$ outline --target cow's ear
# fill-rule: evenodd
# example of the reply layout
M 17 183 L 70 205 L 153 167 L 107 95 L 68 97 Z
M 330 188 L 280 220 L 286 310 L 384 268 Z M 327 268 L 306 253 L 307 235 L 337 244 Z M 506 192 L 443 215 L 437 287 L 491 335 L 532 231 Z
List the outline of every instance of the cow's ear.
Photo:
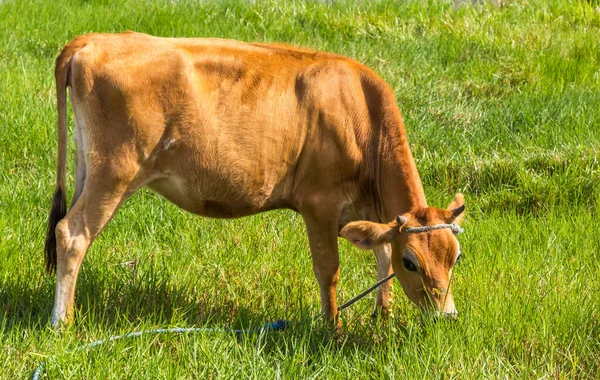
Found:
M 365 250 L 372 250 L 383 244 L 388 243 L 399 233 L 399 226 L 397 221 L 387 224 L 383 224 L 365 221 L 350 222 L 340 231 L 340 235 L 359 248 Z
M 451 211 L 448 216 L 446 220 L 447 223 L 455 223 L 461 225 L 464 217 L 464 213 L 465 207 L 463 194 L 459 193 L 455 195 L 454 199 L 448 206 L 446 210 Z

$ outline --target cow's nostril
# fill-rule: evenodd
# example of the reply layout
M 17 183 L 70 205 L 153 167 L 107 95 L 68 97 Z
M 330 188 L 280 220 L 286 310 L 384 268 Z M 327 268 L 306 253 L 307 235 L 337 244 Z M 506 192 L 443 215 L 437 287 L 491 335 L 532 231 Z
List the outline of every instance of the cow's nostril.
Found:
M 458 318 L 458 312 L 455 310 L 451 312 L 444 313 L 445 318 L 451 320 L 457 320 Z

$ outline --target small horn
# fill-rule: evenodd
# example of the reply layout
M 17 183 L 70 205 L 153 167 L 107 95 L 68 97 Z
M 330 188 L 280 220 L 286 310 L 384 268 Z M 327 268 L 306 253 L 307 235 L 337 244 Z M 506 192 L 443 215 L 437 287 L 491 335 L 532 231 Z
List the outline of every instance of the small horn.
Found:
M 452 214 L 454 218 L 458 217 L 465 209 L 465 205 L 464 204 L 459 207 L 455 209 L 452 210 Z

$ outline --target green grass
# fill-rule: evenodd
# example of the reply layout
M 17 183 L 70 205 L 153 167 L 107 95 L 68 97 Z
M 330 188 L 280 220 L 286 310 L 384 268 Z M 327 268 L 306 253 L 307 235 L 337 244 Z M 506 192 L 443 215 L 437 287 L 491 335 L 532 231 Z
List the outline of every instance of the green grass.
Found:
M 600 377 L 600 13 L 588 1 L 514 0 L 502 7 L 470 6 L 453 9 L 451 2 L 423 1 L 334 2 L 262 1 L 255 2 L 81 1 L 32 2 L 4 0 L 0 10 L 0 378 L 29 377 L 39 362 L 54 354 L 59 357 L 48 365 L 48 378 L 205 378 L 209 377 L 302 378 L 483 378 Z M 466 194 L 469 213 L 461 243 L 465 258 L 455 270 L 454 294 L 461 317 L 457 323 L 421 324 L 416 309 L 408 303 L 397 283 L 392 319 L 385 325 L 369 322 L 373 296 L 342 313 L 346 333 L 334 339 L 323 325 L 310 323 L 319 308 L 318 291 L 312 272 L 302 219 L 290 211 L 273 212 L 239 220 L 212 220 L 192 216 L 145 190 L 128 201 L 89 251 L 78 281 L 76 324 L 59 333 L 48 328 L 56 279 L 43 273 L 43 237 L 54 183 L 57 145 L 53 61 L 63 45 L 75 36 L 87 32 L 116 32 L 129 29 L 164 36 L 213 36 L 252 41 L 280 41 L 345 54 L 371 66 L 394 87 L 430 204 L 444 206 L 458 190 Z M 145 337 L 107 344 L 88 353 L 61 354 L 84 343 L 135 330 L 167 326 L 253 327 L 282 317 L 295 322 L 287 332 L 237 338 L 229 334 Z M 341 241 L 342 268 L 339 301 L 345 301 L 375 281 L 374 257 Z M 69 189 L 73 188 L 71 161 Z

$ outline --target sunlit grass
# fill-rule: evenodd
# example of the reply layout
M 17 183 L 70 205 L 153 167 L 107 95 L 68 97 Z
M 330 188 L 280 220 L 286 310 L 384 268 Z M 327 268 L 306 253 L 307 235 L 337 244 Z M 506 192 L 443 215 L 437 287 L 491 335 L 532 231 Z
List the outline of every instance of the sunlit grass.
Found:
M 600 377 L 600 256 L 600 162 L 600 13 L 584 1 L 512 1 L 501 7 L 467 6 L 456 9 L 447 1 L 318 2 L 282 1 L 232 2 L 158 1 L 0 2 L 0 378 L 27 377 L 48 355 L 59 355 L 48 366 L 48 378 L 178 378 L 233 377 L 340 378 L 591 377 Z M 465 193 L 469 212 L 461 242 L 464 258 L 455 271 L 454 292 L 461 319 L 456 323 L 422 324 L 397 283 L 392 318 L 388 324 L 370 324 L 373 295 L 343 313 L 345 334 L 334 339 L 322 324 L 310 321 L 318 312 L 319 300 L 302 219 L 291 211 L 272 212 L 238 220 L 213 220 L 191 216 L 144 189 L 127 202 L 90 250 L 78 280 L 76 324 L 58 334 L 48 328 L 56 279 L 43 273 L 43 234 L 55 178 L 56 136 L 53 60 L 64 44 L 80 33 L 129 30 L 165 36 L 212 36 L 252 41 L 280 41 L 348 55 L 371 66 L 393 86 L 409 132 L 411 145 L 431 204 L 445 206 L 457 190 Z M 144 337 L 112 343 L 88 353 L 60 354 L 83 343 L 135 330 L 167 326 L 254 327 L 282 317 L 294 322 L 287 332 L 239 338 L 230 334 Z M 345 301 L 374 282 L 376 271 L 372 254 L 359 251 L 340 240 L 342 267 L 339 301 Z

